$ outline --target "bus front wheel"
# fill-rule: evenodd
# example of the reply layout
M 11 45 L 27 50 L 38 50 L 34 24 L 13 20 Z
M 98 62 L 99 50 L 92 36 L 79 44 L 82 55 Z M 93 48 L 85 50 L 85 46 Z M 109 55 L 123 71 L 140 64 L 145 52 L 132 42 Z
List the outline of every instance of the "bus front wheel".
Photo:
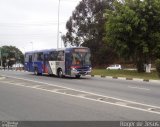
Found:
M 74 77 L 79 78 L 80 78 L 81 75 L 77 75 Z

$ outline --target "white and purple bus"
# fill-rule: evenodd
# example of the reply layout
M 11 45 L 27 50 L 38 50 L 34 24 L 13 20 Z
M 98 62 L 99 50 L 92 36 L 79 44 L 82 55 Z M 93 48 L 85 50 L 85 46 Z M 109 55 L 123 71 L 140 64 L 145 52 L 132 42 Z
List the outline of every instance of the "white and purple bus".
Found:
M 90 49 L 86 47 L 73 47 L 75 48 L 56 49 L 43 50 L 26 52 L 25 55 L 25 70 L 30 72 L 34 72 L 34 74 L 39 75 L 43 74 L 56 75 L 59 77 L 68 76 L 79 78 L 80 78 L 81 75 L 90 75 L 91 73 L 92 68 L 91 67 L 91 59 L 90 61 L 91 56 Z

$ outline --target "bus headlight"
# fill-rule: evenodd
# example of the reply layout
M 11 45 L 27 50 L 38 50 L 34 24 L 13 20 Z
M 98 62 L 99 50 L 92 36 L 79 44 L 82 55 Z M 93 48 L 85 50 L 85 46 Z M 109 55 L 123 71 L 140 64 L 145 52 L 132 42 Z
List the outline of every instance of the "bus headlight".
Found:
M 78 71 L 73 67 L 71 67 L 72 72 L 73 71 Z
M 71 69 L 74 71 L 76 71 L 76 69 L 74 68 Z

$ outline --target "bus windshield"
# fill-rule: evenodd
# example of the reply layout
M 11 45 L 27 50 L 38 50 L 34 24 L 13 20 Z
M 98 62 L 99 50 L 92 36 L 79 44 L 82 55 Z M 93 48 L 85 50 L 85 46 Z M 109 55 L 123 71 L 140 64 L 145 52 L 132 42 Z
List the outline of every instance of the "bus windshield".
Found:
M 90 59 L 91 55 L 90 52 L 73 52 L 72 55 L 72 65 L 81 66 L 87 66 L 91 65 L 91 63 Z

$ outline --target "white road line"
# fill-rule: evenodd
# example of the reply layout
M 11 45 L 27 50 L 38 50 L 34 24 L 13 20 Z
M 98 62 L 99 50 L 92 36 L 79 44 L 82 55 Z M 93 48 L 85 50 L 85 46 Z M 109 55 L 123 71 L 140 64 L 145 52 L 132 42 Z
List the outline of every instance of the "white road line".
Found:
M 55 86 L 60 87 L 66 89 L 75 90 L 73 91 L 83 92 L 89 94 L 100 96 L 102 96 L 106 98 L 110 98 L 115 99 L 121 101 L 125 101 L 131 103 L 138 104 L 146 106 L 151 106 L 155 108 L 160 108 L 160 107 L 146 104 L 136 102 L 127 100 L 121 99 L 114 97 L 107 96 L 93 93 L 81 90 L 79 90 L 71 88 L 58 85 L 54 84 L 51 84 L 43 82 L 33 80 L 22 78 L 21 78 L 10 76 L 2 75 L 8 77 L 22 80 L 29 81 L 37 83 L 44 84 L 51 86 Z
M 25 86 L 23 87 L 26 87 L 40 90 L 50 92 L 59 94 L 64 95 L 66 95 L 70 96 L 84 99 L 98 102 L 109 104 L 118 106 L 123 107 L 130 108 L 131 109 L 143 111 L 151 113 L 158 114 L 160 115 L 160 112 L 158 112 L 150 110 L 139 108 L 125 105 L 123 102 L 123 104 L 121 103 L 117 103 L 107 102 L 100 100 L 98 100 L 90 98 L 73 95 L 71 94 L 63 93 L 51 90 L 44 89 L 31 87 L 32 86 Z M 17 86 L 23 86 L 18 84 L 10 83 L 7 84 L 11 84 Z
M 145 88 L 136 87 L 128 86 L 129 88 L 133 89 L 137 89 L 149 91 L 151 89 Z
M 0 81 L 1 80 L 5 79 L 5 77 L 0 77 Z
M 126 106 L 127 104 L 128 103 L 120 102 L 116 102 L 116 104 L 122 105 Z
M 31 86 L 23 86 L 26 87 L 36 89 L 50 92 L 59 94 L 66 95 L 74 97 L 81 98 L 89 100 L 96 101 L 109 104 L 119 106 L 128 108 L 142 111 L 153 113 L 158 114 L 160 115 L 160 112 L 152 111 L 153 110 L 144 109 L 136 107 L 126 105 L 122 104 L 124 105 L 117 103 L 107 102 L 102 100 L 98 100 L 86 97 L 74 95 L 66 93 L 64 93 L 56 91 L 50 90 L 39 88 L 34 88 Z M 79 90 L 74 89 L 70 88 L 57 85 L 47 83 L 43 82 L 36 81 L 27 79 L 20 78 L 9 76 L 5 76 L 8 77 L 18 79 L 29 81 L 33 82 L 38 83 L 44 84 L 52 86 L 57 86 L 63 88 L 77 91 L 82 92 L 89 94 L 100 96 L 102 96 L 106 98 L 110 98 L 115 99 L 118 101 L 118 100 L 121 101 L 129 102 L 129 103 L 142 105 L 145 106 L 149 106 L 151 108 L 157 108 L 159 109 L 160 107 L 146 104 L 136 102 L 132 101 L 125 100 L 117 98 L 106 96 L 93 93 Z M 18 86 L 22 86 L 22 85 L 11 83 L 7 83 L 10 84 Z

